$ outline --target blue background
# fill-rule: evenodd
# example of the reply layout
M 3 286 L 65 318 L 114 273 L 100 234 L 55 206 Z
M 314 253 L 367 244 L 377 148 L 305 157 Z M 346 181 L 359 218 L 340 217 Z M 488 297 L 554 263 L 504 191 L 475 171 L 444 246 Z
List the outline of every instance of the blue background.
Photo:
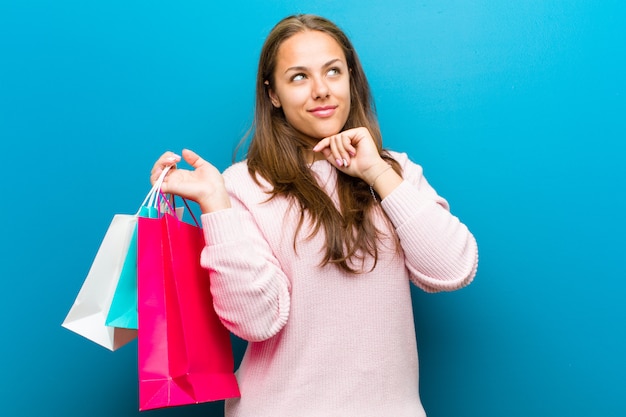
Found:
M 330 17 L 351 35 L 373 87 L 387 148 L 406 151 L 423 166 L 430 183 L 451 203 L 453 212 L 469 225 L 479 241 L 481 260 L 477 279 L 470 287 L 454 293 L 430 295 L 415 291 L 416 324 L 420 349 L 422 398 L 430 417 L 626 416 L 626 368 L 625 171 L 623 167 L 626 133 L 626 9 L 624 1 L 562 0 L 388 1 L 369 4 L 359 1 L 202 2 L 131 1 L 3 0 L 0 4 L 0 138 L 2 145 L 1 317 L 2 321 L 0 415 L 137 416 L 136 344 L 112 353 L 61 327 L 114 213 L 134 213 L 148 190 L 148 173 L 155 158 L 167 149 L 194 148 L 221 169 L 228 167 L 234 147 L 251 122 L 256 62 L 263 38 L 278 19 L 295 12 L 312 12 Z M 156 416 L 221 416 L 221 402 L 148 412 Z

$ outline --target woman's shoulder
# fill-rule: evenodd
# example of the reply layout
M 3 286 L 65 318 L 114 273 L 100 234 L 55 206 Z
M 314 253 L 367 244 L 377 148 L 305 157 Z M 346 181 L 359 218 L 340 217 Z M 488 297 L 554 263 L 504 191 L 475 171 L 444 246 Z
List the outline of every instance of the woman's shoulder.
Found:
M 409 160 L 407 153 L 403 152 L 401 152 L 389 149 L 386 149 L 385 152 L 395 160 L 402 165 L 407 161 Z
M 240 196 L 243 194 L 262 195 L 267 199 L 267 193 L 271 188 L 268 182 L 259 176 L 255 179 L 249 171 L 247 161 L 243 160 L 235 163 L 226 169 L 223 173 L 226 189 L 232 194 Z
M 239 177 L 243 175 L 248 173 L 248 169 L 247 160 L 242 160 L 244 161 L 237 162 L 233 164 L 224 170 L 223 175 L 225 177 Z
M 386 150 L 386 153 L 395 160 L 399 164 L 402 169 L 404 177 L 405 175 L 413 176 L 419 176 L 423 175 L 423 171 L 422 166 L 411 160 L 409 156 L 406 152 L 400 152 L 392 150 Z

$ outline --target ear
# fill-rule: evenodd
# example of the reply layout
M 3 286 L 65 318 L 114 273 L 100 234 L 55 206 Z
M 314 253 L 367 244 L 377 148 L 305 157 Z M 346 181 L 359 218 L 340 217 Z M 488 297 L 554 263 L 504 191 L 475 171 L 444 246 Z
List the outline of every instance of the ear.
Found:
M 280 99 L 273 89 L 269 86 L 269 81 L 265 81 L 265 85 L 267 86 L 267 92 L 270 99 L 274 107 L 279 108 L 281 107 Z
M 279 98 L 277 94 L 275 93 L 273 89 L 269 88 L 268 89 L 268 94 L 271 101 L 274 106 L 274 107 L 279 108 L 281 107 L 281 103 Z

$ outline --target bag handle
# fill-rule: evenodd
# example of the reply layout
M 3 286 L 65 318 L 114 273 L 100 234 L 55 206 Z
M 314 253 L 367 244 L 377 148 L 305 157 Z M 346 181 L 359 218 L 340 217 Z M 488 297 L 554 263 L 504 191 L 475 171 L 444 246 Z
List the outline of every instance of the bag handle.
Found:
M 161 187 L 165 177 L 172 166 L 166 166 L 145 198 L 137 214 L 138 216 L 142 207 L 145 206 L 158 209 L 157 210 L 159 218 L 162 214 L 161 209 L 162 203 L 165 202 L 171 213 L 176 213 L 174 202 L 170 203 L 169 198 L 162 192 Z M 196 226 L 200 227 L 199 223 L 197 220 L 186 199 L 181 197 Z M 178 220 L 179 220 L 177 216 L 173 216 Z
M 165 202 L 171 213 L 176 213 L 174 204 L 170 202 L 168 197 L 159 189 L 159 198 L 158 198 L 161 202 Z M 195 216 L 189 206 L 186 198 L 180 197 L 183 201 L 194 222 L 197 227 L 201 227 L 200 226 Z M 161 203 L 157 204 L 158 210 L 158 216 L 161 217 Z M 178 220 L 180 221 L 177 216 L 173 216 Z
M 140 212 L 142 207 L 147 206 L 145 207 L 150 207 L 157 208 L 158 201 L 158 195 L 160 191 L 162 184 L 167 173 L 170 170 L 171 166 L 166 166 L 154 184 L 142 203 L 139 210 L 138 209 L 137 216 Z

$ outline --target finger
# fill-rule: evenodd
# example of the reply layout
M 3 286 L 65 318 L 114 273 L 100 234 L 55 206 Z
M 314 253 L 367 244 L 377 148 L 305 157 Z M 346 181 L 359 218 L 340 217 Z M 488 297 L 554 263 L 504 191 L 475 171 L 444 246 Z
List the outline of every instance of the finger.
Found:
M 154 170 L 158 170 L 162 171 L 166 167 L 174 165 L 181 160 L 180 156 L 172 152 L 168 151 L 161 156 L 157 161 L 154 166 Z
M 353 140 L 352 135 L 348 135 L 345 131 L 342 137 L 342 156 L 347 162 L 347 166 L 349 166 L 352 157 L 356 156 L 356 149 L 352 143 Z
M 337 165 L 341 167 L 348 167 L 350 163 L 350 155 L 346 148 L 349 145 L 351 140 L 349 136 L 343 132 L 339 134 L 334 136 L 331 142 L 331 148 L 336 161 Z
M 339 135 L 335 135 L 331 137 L 330 136 L 329 146 L 331 153 L 333 159 L 337 166 L 340 167 L 344 164 L 343 163 L 340 152 L 338 148 L 338 144 L 337 143 L 339 139 L 338 138 Z
M 330 138 L 325 138 L 321 140 L 311 149 L 315 152 L 319 152 L 327 148 L 328 148 L 329 144 Z
M 152 184 L 158 179 L 164 169 L 169 166 L 175 169 L 176 167 L 176 163 L 180 161 L 181 157 L 178 155 L 170 151 L 167 151 L 160 157 L 154 165 L 151 173 L 150 180 Z
M 356 156 L 356 147 L 353 145 L 352 140 L 348 140 L 345 144 L 345 149 L 351 158 L 352 157 Z
M 195 169 L 199 168 L 200 167 L 206 163 L 207 162 L 203 159 L 197 154 L 191 150 L 187 149 L 184 149 L 182 153 L 185 160 L 185 161 Z
M 167 151 L 160 157 L 158 162 L 163 166 L 167 166 L 180 161 L 181 157 L 173 152 L 169 151 Z

